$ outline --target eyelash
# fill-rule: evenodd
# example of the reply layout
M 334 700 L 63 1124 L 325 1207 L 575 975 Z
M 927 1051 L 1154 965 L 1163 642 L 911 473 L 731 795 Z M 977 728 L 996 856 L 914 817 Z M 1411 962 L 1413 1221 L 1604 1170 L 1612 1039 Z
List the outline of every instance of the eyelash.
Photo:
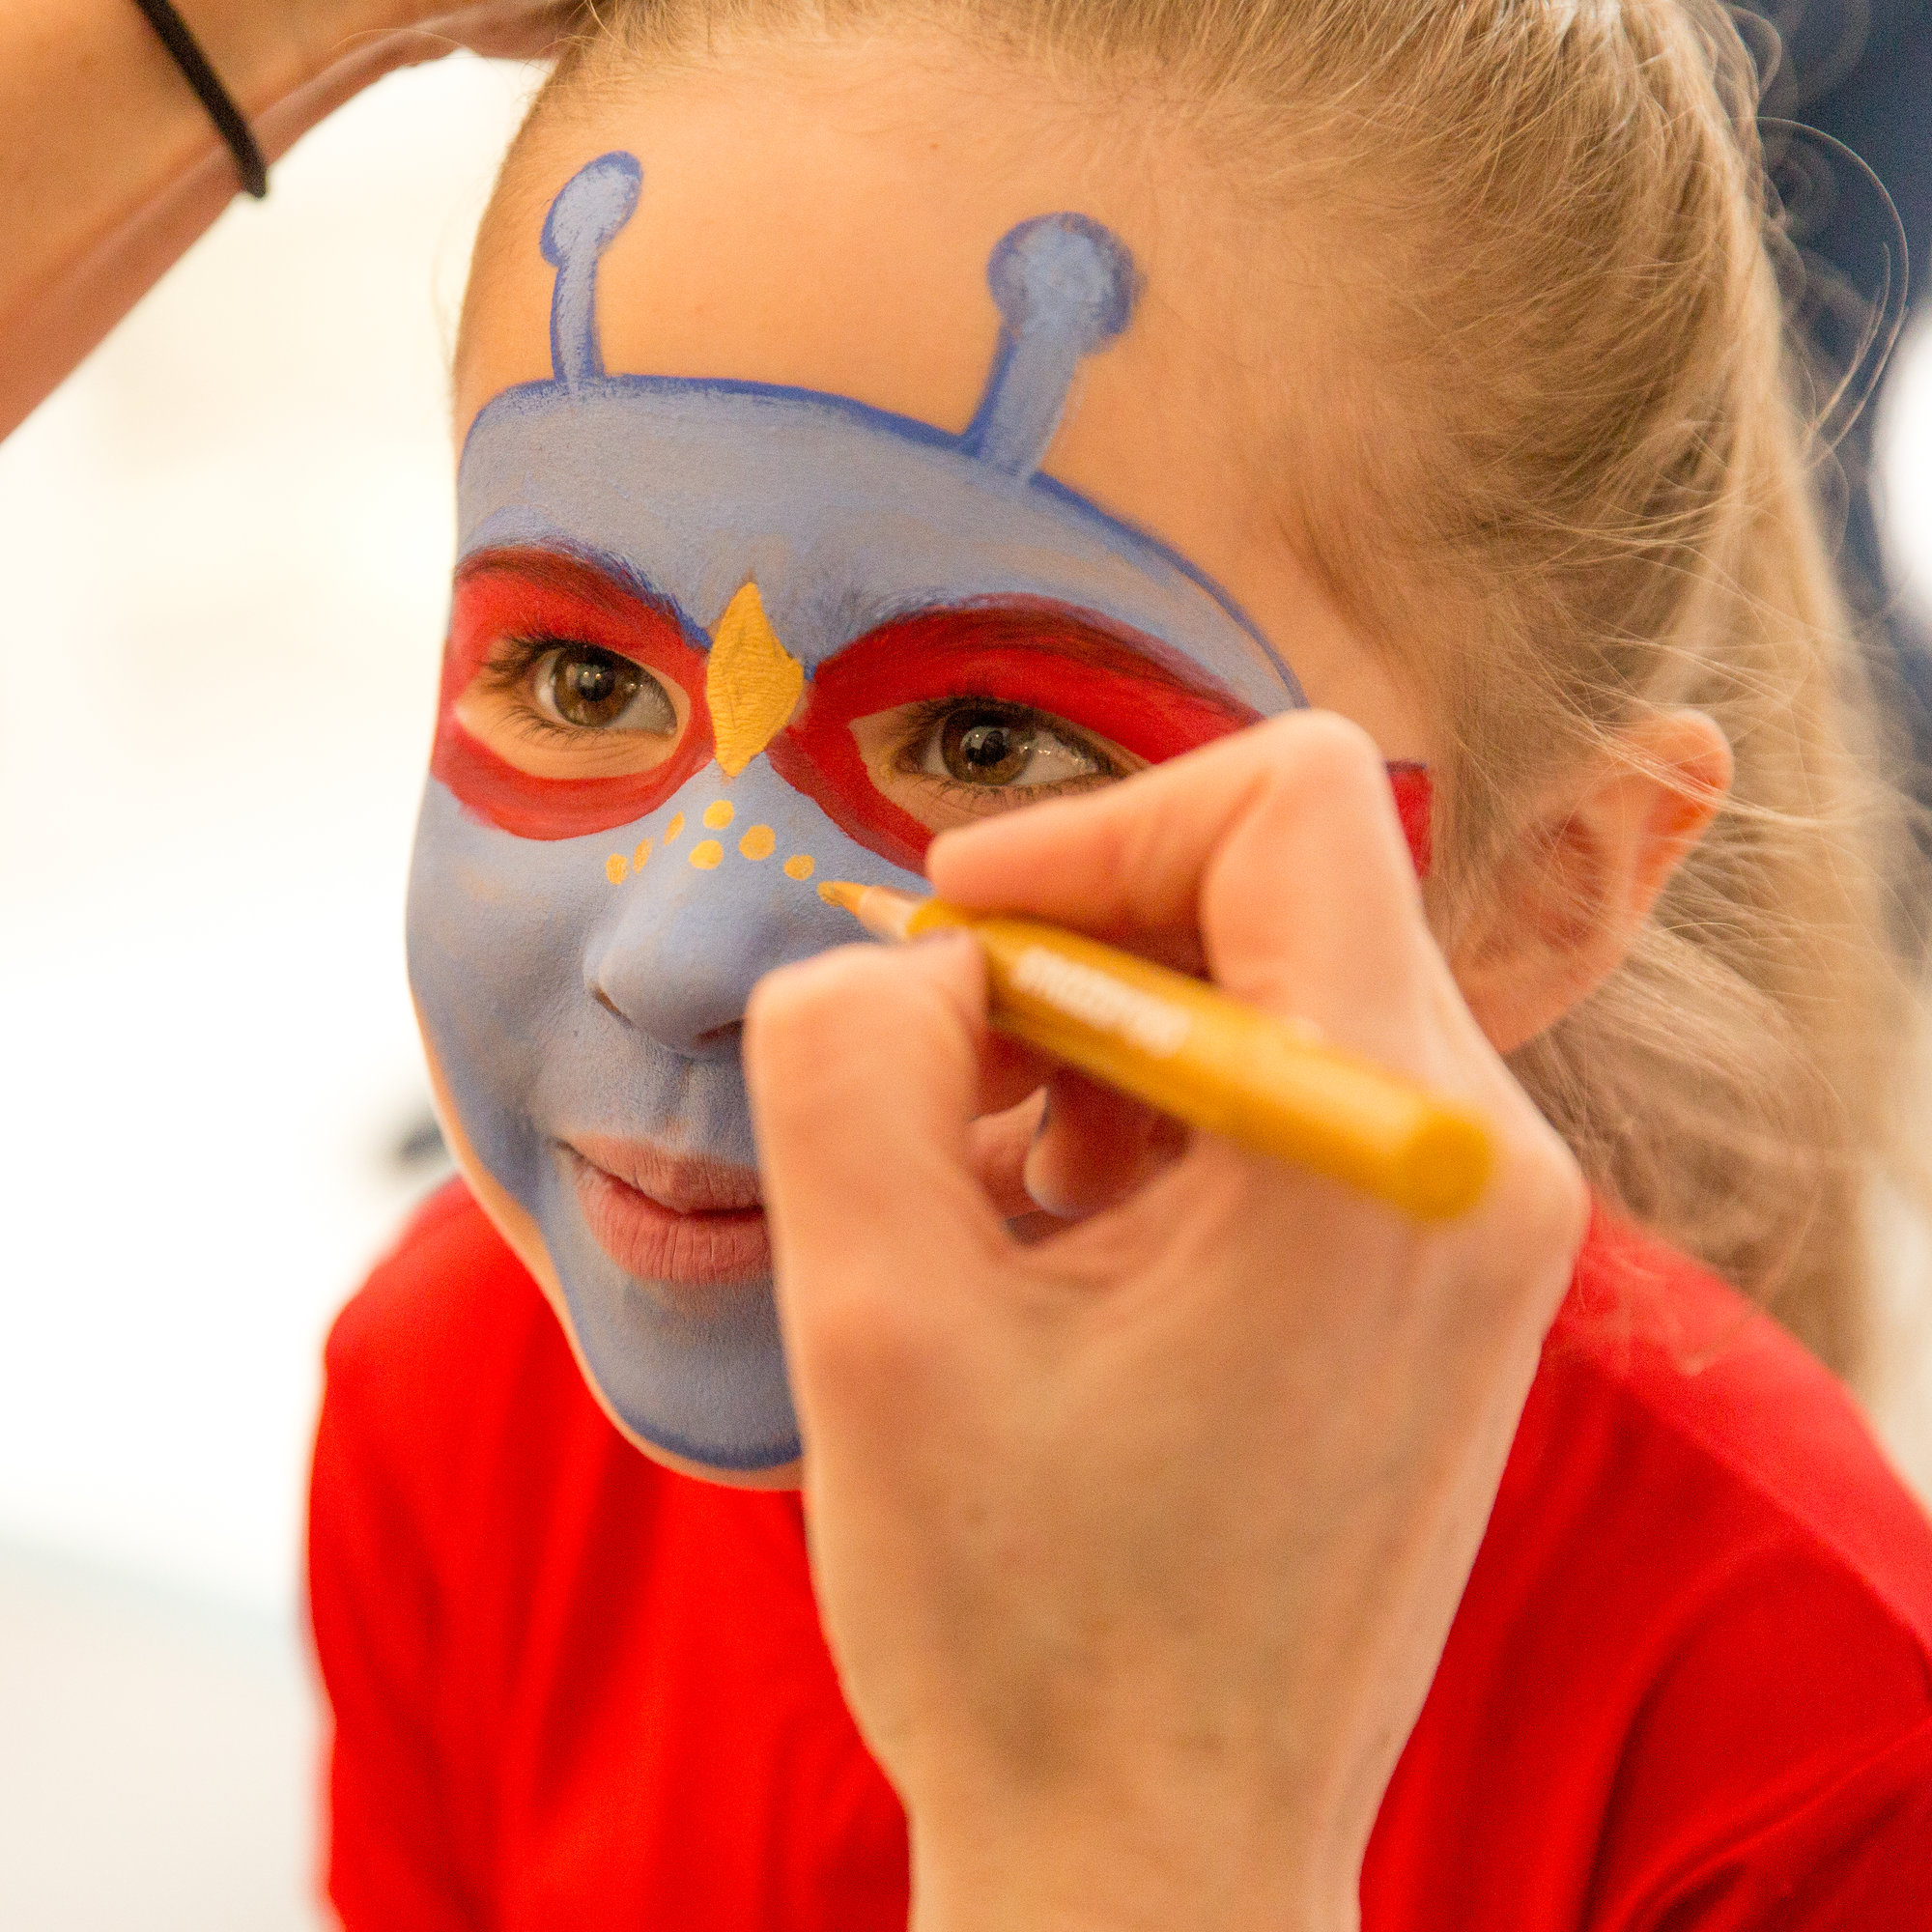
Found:
M 549 717 L 536 705 L 526 687 L 531 673 L 547 655 L 582 639 L 548 635 L 530 638 L 501 637 L 493 644 L 481 667 L 481 674 L 492 694 L 507 697 L 515 702 L 517 727 L 532 737 L 576 744 L 587 734 L 584 730 Z
M 965 705 L 980 705 L 1046 730 L 1093 758 L 1100 770 L 1092 776 L 1117 779 L 1124 774 L 1118 761 L 1088 735 L 1055 713 L 965 693 L 920 701 L 906 724 L 891 762 L 901 773 L 921 778 L 942 795 L 979 802 L 986 797 L 984 788 L 936 777 L 914 763 L 947 715 Z M 526 687 L 531 672 L 551 653 L 575 639 L 547 636 L 499 638 L 486 657 L 481 672 L 491 692 L 516 701 L 518 727 L 535 737 L 574 742 L 583 733 L 546 715 L 530 698 Z M 1083 779 L 1029 787 L 1037 796 L 1051 796 L 1089 781 Z

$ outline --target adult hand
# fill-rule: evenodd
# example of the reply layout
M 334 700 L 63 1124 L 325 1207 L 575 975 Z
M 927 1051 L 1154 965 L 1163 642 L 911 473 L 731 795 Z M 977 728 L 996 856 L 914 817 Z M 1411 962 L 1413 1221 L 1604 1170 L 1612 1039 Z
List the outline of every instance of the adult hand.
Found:
M 325 26 L 337 56 L 353 53 L 356 30 L 375 39 L 406 34 L 417 48 L 415 59 L 435 58 L 438 52 L 463 48 L 493 57 L 532 60 L 544 56 L 587 10 L 584 0 L 348 0 L 351 13 L 344 14 L 345 0 L 316 0 L 319 8 L 332 8 L 337 18 Z
M 805 1463 L 815 1585 L 850 1702 L 911 1817 L 917 1927 L 1341 1926 L 1355 1921 L 1361 1859 L 1384 1790 L 1433 1677 L 1585 1223 L 1585 1194 L 1572 1160 L 1478 1033 L 1432 940 L 1378 754 L 1352 725 L 1309 713 L 1272 721 L 1094 795 L 1046 805 L 936 840 L 928 870 L 950 899 L 1050 919 L 1170 959 L 1195 950 L 1220 986 L 1487 1110 L 1501 1142 L 1493 1184 L 1465 1220 L 1426 1229 L 1339 1186 L 1200 1135 L 1165 1164 L 1150 1157 L 1145 1117 L 1063 1075 L 1028 1173 L 1059 1208 L 1121 1198 L 1025 1244 L 976 1169 L 976 1112 L 1011 1094 L 1013 1055 L 988 1049 L 980 954 L 967 938 L 834 952 L 768 978 L 748 1015 L 746 1049 Z
M 0 434 L 6 434 L 38 404 L 224 209 L 238 187 L 237 170 L 204 108 L 132 0 L 9 0 L 0 9 Z M 180 11 L 270 163 L 335 107 L 386 72 L 465 46 L 492 54 L 532 57 L 543 54 L 582 10 L 573 0 L 175 0 Z
M 590 0 L 305 0 L 298 7 L 259 10 L 256 22 L 279 38 L 272 51 L 257 56 L 282 76 L 279 82 L 265 81 L 253 128 L 266 156 L 272 160 L 334 109 L 386 73 L 466 50 L 493 57 L 534 60 L 550 53 L 585 13 Z

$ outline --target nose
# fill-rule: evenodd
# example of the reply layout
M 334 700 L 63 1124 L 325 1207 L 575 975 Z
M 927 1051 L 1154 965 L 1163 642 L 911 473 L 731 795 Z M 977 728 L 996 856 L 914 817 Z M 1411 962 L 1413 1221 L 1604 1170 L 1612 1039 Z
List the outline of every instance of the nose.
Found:
M 717 757 L 650 820 L 629 828 L 609 861 L 608 874 L 616 893 L 611 912 L 593 927 L 585 952 L 585 988 L 602 1007 L 665 1046 L 693 1060 L 724 1060 L 736 1056 L 744 1010 L 756 980 L 779 963 L 854 937 L 845 916 L 824 905 L 808 883 L 827 858 L 863 859 L 869 878 L 877 862 L 849 846 L 814 804 L 779 778 L 764 751 L 798 706 L 806 675 L 771 628 L 756 584 L 748 580 L 731 598 L 715 628 L 706 669 L 705 697 Z M 641 835 L 633 855 L 625 857 L 624 840 Z
M 585 988 L 599 1005 L 662 1044 L 687 1057 L 702 1060 L 729 1058 L 737 1052 L 739 1025 L 755 980 L 797 948 L 801 887 L 774 867 L 725 880 L 682 862 L 683 854 L 667 853 L 624 891 L 611 918 L 593 936 L 585 955 Z

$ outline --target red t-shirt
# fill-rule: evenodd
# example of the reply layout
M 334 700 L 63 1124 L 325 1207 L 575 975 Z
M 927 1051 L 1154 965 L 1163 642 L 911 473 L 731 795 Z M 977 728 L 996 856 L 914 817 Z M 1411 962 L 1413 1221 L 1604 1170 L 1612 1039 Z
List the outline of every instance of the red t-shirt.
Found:
M 312 1626 L 335 1718 L 329 1889 L 348 1928 L 898 1932 L 908 1913 L 903 1816 L 846 1713 L 816 1618 L 796 1495 L 726 1490 L 664 1471 L 624 1443 L 591 1401 L 550 1308 L 463 1188 L 431 1203 L 335 1324 L 315 1465 L 311 1523 Z M 1887 1467 L 1842 1389 L 1769 1321 L 1679 1257 L 1599 1221 L 1550 1341 L 1435 1682 L 1383 1804 L 1362 1882 L 1366 1932 L 1468 1927 L 1889 1932 L 1932 1927 L 1932 1526 Z

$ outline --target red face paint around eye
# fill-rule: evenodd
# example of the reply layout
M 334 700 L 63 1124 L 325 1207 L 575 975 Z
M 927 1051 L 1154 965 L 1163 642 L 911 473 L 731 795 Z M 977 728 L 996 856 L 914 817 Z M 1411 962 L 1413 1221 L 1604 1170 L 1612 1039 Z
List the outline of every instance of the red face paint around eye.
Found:
M 442 675 L 431 772 L 478 818 L 519 838 L 552 840 L 582 836 L 631 822 L 652 810 L 712 757 L 712 730 L 703 700 L 705 658 L 687 641 L 674 616 L 663 605 L 626 589 L 585 561 L 548 550 L 507 549 L 476 554 L 459 568 Z M 675 750 L 662 763 L 637 774 L 570 780 L 534 776 L 508 763 L 466 729 L 456 710 L 494 644 L 503 639 L 582 641 L 617 653 L 678 683 L 691 701 L 690 717 Z
M 806 714 L 767 748 L 773 763 L 788 782 L 814 799 L 849 837 L 893 863 L 919 871 L 933 833 L 875 788 L 851 729 L 852 721 L 899 706 L 951 697 L 991 699 L 1037 709 L 1113 742 L 1154 764 L 1258 722 L 1262 714 L 1223 690 L 1152 639 L 1114 629 L 1089 613 L 1030 602 L 923 611 L 878 627 L 819 667 L 809 685 Z M 1403 826 L 1419 872 L 1428 870 L 1431 790 L 1427 770 L 1417 763 L 1389 767 Z
M 1259 713 L 1191 671 L 1154 640 L 1117 631 L 1091 615 L 1048 604 L 1028 602 L 923 611 L 889 622 L 853 642 L 814 671 L 804 716 L 768 748 L 773 763 L 791 784 L 814 798 L 848 836 L 895 864 L 919 870 L 932 833 L 874 787 L 850 726 L 855 720 L 905 705 L 952 697 L 991 699 L 1045 712 L 1115 743 L 1153 764 L 1257 721 Z
M 547 841 L 587 835 L 631 822 L 656 808 L 711 758 L 714 739 L 704 700 L 705 661 L 666 608 L 622 586 L 584 560 L 545 550 L 517 548 L 479 554 L 458 571 L 431 770 L 475 816 L 518 837 Z M 1159 643 L 1057 606 L 1029 603 L 923 611 L 878 627 L 822 665 L 809 684 L 806 714 L 768 746 L 773 765 L 856 841 L 896 864 L 918 871 L 932 833 L 874 788 L 851 730 L 851 721 L 905 704 L 949 697 L 985 697 L 1059 716 L 1155 764 L 1258 721 L 1261 714 L 1212 684 Z M 690 699 L 690 718 L 673 755 L 645 773 L 577 780 L 541 778 L 509 765 L 464 728 L 456 709 L 494 641 L 505 638 L 576 639 L 619 653 L 676 681 Z M 1391 783 L 1418 874 L 1429 872 L 1432 785 L 1425 766 L 1402 761 L 1390 766 Z

